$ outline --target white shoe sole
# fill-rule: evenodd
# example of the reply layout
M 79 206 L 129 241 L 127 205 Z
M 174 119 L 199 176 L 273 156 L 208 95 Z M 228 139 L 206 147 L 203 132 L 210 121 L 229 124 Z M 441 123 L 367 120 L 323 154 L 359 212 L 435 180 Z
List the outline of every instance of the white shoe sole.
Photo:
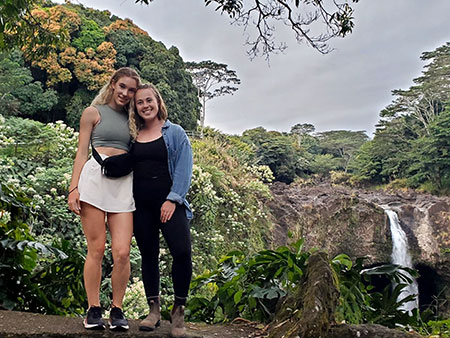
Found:
M 105 329 L 105 325 L 103 324 L 88 324 L 86 319 L 84 319 L 83 324 L 85 328 L 85 329 L 94 330 L 103 330 Z

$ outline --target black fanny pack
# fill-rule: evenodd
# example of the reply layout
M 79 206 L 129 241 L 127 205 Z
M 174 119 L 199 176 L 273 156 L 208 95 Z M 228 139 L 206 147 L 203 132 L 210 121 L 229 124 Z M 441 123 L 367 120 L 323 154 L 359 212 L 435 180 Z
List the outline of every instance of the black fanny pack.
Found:
M 133 162 L 132 155 L 129 153 L 130 152 L 118 155 L 110 156 L 104 159 L 102 159 L 98 152 L 94 148 L 91 142 L 92 150 L 92 154 L 96 161 L 100 164 L 102 172 L 106 177 L 115 178 L 125 176 L 129 174 L 133 171 Z

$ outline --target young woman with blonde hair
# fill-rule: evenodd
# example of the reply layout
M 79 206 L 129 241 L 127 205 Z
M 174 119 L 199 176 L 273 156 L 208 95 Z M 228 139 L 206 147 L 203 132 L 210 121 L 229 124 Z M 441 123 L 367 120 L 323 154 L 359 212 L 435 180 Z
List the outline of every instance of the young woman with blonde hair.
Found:
M 104 329 L 99 293 L 102 274 L 102 264 L 105 248 L 107 226 L 111 236 L 111 248 L 114 263 L 112 273 L 112 302 L 109 323 L 111 330 L 127 330 L 129 326 L 121 308 L 130 273 L 130 263 L 129 256 L 131 240 L 133 232 L 133 212 L 135 208 L 132 192 L 132 174 L 116 178 L 109 178 L 102 173 L 100 165 L 93 157 L 88 159 L 90 142 L 102 158 L 126 153 L 130 150 L 131 142 L 129 123 L 129 109 L 141 80 L 135 70 L 125 67 L 116 71 L 91 104 L 83 111 L 80 121 L 79 143 L 74 163 L 68 198 L 69 209 L 80 216 L 88 250 L 84 267 L 84 281 L 88 302 L 88 310 L 84 323 L 85 329 Z

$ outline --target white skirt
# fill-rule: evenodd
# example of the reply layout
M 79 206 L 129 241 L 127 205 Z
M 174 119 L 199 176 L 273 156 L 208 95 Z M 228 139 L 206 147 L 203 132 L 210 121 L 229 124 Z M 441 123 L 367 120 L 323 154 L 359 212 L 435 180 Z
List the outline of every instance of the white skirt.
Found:
M 103 211 L 112 213 L 133 212 L 135 209 L 132 187 L 133 181 L 133 173 L 119 178 L 109 178 L 102 174 L 101 167 L 92 156 L 85 164 L 81 172 L 78 184 L 78 190 L 80 194 L 80 201 L 87 203 Z M 109 156 L 99 154 L 103 159 Z

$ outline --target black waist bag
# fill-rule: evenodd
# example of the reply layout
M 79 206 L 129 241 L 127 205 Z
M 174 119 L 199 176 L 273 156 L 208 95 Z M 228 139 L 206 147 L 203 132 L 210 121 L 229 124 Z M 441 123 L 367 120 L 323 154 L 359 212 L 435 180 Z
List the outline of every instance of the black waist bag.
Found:
M 133 161 L 131 153 L 126 153 L 118 155 L 111 156 L 104 159 L 103 160 L 92 145 L 92 152 L 93 156 L 96 160 L 101 166 L 102 173 L 106 176 L 111 178 L 115 178 L 125 176 L 129 174 L 133 171 Z

